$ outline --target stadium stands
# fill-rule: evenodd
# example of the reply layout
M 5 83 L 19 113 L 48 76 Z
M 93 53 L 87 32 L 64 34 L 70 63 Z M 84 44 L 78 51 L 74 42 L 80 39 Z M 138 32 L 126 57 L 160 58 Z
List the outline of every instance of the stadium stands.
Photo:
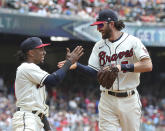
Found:
M 48 102 L 50 106 L 50 114 L 49 119 L 51 126 L 53 130 L 62 131 L 77 131 L 83 129 L 87 131 L 98 131 L 98 118 L 97 109 L 98 101 L 97 99 L 93 99 L 86 97 L 85 96 L 82 92 L 76 95 L 71 93 L 71 90 L 69 93 L 73 97 L 71 98 L 65 96 L 69 96 L 59 90 L 53 90 L 53 92 L 50 97 L 49 96 Z M 159 100 L 153 97 L 149 96 L 145 96 L 141 98 L 141 99 L 143 107 L 142 126 L 142 130 L 140 131 L 155 131 L 156 128 L 160 128 L 165 129 L 165 99 L 161 99 Z M 16 109 L 15 104 L 15 99 L 13 95 L 11 94 L 4 95 L 1 91 L 0 96 L 0 130 L 4 130 L 11 131 L 11 118 Z
M 95 18 L 98 11 L 102 8 L 110 8 L 116 11 L 121 19 L 125 21 L 132 21 L 153 22 L 164 22 L 165 20 L 165 1 L 163 0 L 85 0 L 79 1 L 67 0 L 1 0 L 0 4 L 1 8 L 12 9 L 16 10 L 21 13 L 33 13 L 43 16 L 51 16 L 59 14 L 61 14 L 69 16 L 77 15 L 81 17 L 83 19 L 91 18 Z

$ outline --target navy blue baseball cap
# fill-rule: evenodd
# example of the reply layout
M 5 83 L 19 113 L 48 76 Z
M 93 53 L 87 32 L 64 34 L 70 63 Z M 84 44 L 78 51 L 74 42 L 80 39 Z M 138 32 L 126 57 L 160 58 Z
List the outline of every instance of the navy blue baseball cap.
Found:
M 109 9 L 105 9 L 100 11 L 97 19 L 95 20 L 97 21 L 90 25 L 92 26 L 101 24 L 105 22 L 116 21 L 118 21 L 118 18 L 116 14 L 113 10 Z
M 50 45 L 49 43 L 45 44 L 43 44 L 41 39 L 38 37 L 32 37 L 28 38 L 21 43 L 20 48 L 21 50 L 26 51 L 31 50 L 35 48 L 39 48 L 44 47 Z

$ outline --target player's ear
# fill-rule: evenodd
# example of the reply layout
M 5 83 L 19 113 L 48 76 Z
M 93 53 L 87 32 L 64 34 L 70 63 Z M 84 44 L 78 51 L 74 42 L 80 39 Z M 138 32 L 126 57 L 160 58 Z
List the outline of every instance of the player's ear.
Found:
M 34 56 L 33 50 L 30 50 L 26 53 L 30 56 Z

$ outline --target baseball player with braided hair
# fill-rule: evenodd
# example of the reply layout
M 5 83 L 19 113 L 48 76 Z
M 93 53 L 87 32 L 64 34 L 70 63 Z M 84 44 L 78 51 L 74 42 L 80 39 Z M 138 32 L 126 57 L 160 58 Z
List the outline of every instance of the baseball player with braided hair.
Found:
M 77 61 L 83 54 L 83 49 L 81 46 L 77 46 L 71 53 L 68 47 L 67 50 L 66 59 L 66 62 L 62 68 L 50 74 L 43 70 L 38 66 L 39 63 L 43 63 L 44 62 L 44 58 L 46 54 L 44 47 L 50 45 L 48 44 L 43 44 L 41 39 L 37 37 L 30 37 L 23 41 L 20 46 L 20 49 L 17 54 L 18 58 L 21 62 L 20 66 L 17 69 L 15 83 L 15 89 L 16 103 L 17 109 L 16 113 L 14 113 L 12 120 L 12 125 L 13 131 L 50 131 L 51 129 L 49 125 L 49 123 L 47 119 L 49 107 L 46 104 L 46 87 L 55 86 L 60 82 L 62 81 L 65 76 L 71 65 Z
M 125 26 L 124 21 L 119 20 L 116 14 L 113 10 L 108 9 L 100 10 L 97 20 L 90 26 L 97 26 L 97 30 L 102 34 L 102 40 L 98 41 L 93 48 L 93 49 L 88 62 L 88 66 L 83 65 L 77 62 L 70 67 L 70 69 L 76 69 L 87 73 L 93 77 L 97 77 L 98 81 L 100 84 L 101 96 L 98 108 L 99 108 L 99 127 L 100 131 L 117 131 L 120 126 L 123 131 L 140 131 L 141 108 L 141 104 L 139 96 L 137 89 L 136 89 L 140 82 L 140 72 L 148 72 L 152 71 L 152 64 L 151 59 L 148 52 L 146 48 L 142 43 L 140 39 L 121 31 Z M 63 67 L 65 60 L 58 63 L 59 68 Z

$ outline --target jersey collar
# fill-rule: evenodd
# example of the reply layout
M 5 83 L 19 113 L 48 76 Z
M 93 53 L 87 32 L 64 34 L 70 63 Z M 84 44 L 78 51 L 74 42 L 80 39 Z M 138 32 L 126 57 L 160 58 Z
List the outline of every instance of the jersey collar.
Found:
M 115 39 L 117 40 L 110 41 L 111 43 L 118 42 L 116 41 L 120 40 L 124 33 L 122 33 L 119 38 Z

